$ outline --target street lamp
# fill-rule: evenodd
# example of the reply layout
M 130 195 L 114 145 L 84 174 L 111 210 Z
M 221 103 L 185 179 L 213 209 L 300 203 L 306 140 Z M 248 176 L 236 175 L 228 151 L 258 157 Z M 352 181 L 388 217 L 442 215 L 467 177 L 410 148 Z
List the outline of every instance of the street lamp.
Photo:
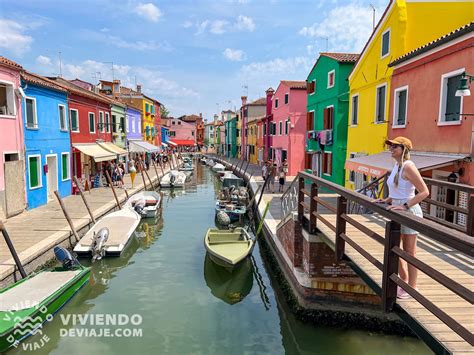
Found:
M 460 97 L 469 96 L 471 95 L 470 88 L 470 83 L 474 80 L 474 76 L 465 73 L 464 71 L 460 80 L 459 85 L 455 94 L 455 96 Z

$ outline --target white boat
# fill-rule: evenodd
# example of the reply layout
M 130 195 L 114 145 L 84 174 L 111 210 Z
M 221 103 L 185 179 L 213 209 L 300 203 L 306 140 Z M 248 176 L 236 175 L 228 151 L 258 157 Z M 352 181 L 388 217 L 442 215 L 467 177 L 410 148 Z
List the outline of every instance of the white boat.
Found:
M 131 208 L 126 207 L 118 211 L 110 213 L 102 218 L 81 238 L 74 248 L 74 251 L 80 256 L 86 256 L 99 253 L 102 256 L 119 256 L 131 240 L 133 234 L 140 221 L 140 215 Z
M 186 161 L 182 163 L 178 169 L 180 171 L 194 171 L 194 167 L 193 166 L 192 161 Z
M 239 177 L 235 175 L 232 171 L 224 171 L 222 175 L 220 178 L 221 182 L 224 182 L 225 179 L 239 179 Z
M 223 164 L 217 163 L 213 165 L 211 169 L 215 172 L 224 172 L 225 170 L 225 166 Z
M 169 188 L 173 187 L 176 188 L 180 188 L 184 187 L 185 182 L 187 178 L 187 175 L 183 172 L 175 170 L 172 170 L 166 174 L 161 178 L 160 185 L 163 188 Z
M 206 163 L 209 167 L 212 167 L 216 164 L 214 160 L 212 159 L 208 159 L 207 158 Z
M 133 209 L 143 218 L 153 218 L 157 216 L 161 199 L 161 195 L 154 191 L 142 191 L 130 197 L 125 204 L 125 206 Z

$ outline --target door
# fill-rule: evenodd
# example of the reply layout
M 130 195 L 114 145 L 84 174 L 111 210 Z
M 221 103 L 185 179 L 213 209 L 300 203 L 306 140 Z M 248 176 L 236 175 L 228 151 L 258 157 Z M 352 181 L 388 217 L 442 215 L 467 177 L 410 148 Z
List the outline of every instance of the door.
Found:
M 54 193 L 58 188 L 58 173 L 57 160 L 57 156 L 46 156 L 46 162 L 48 166 L 48 171 L 46 175 L 47 181 L 47 188 L 48 202 L 54 199 Z
M 315 153 L 316 154 L 312 154 L 311 169 L 313 172 L 313 174 L 319 177 L 321 176 L 321 154 Z
M 20 213 L 24 210 L 26 202 L 25 199 L 25 190 L 24 169 L 23 162 L 18 158 L 18 154 L 14 154 L 14 157 L 10 159 L 8 156 L 13 156 L 13 154 L 5 154 L 4 172 L 5 184 L 5 198 L 6 216 L 10 217 Z

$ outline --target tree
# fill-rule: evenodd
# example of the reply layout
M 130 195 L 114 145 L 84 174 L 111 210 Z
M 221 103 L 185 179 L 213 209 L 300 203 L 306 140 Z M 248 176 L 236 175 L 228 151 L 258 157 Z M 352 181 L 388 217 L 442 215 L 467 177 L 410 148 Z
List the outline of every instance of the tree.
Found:
M 170 112 L 167 109 L 164 105 L 160 105 L 160 115 L 162 118 L 166 118 L 168 117 Z

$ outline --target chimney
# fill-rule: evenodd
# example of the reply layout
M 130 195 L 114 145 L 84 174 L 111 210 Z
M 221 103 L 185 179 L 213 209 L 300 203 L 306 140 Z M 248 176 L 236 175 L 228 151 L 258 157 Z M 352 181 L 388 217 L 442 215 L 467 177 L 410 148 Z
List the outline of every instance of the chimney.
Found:
M 242 106 L 245 106 L 247 102 L 247 96 L 241 96 Z
M 137 84 L 136 87 L 136 91 L 139 93 L 141 93 L 141 88 L 143 87 L 139 84 Z
M 114 81 L 113 79 L 112 92 L 113 94 L 121 92 L 120 91 L 120 89 L 121 81 L 117 79 L 115 79 Z
M 274 90 L 270 87 L 270 88 L 266 90 L 266 115 L 267 117 L 271 115 L 272 111 L 272 98 L 274 94 Z

